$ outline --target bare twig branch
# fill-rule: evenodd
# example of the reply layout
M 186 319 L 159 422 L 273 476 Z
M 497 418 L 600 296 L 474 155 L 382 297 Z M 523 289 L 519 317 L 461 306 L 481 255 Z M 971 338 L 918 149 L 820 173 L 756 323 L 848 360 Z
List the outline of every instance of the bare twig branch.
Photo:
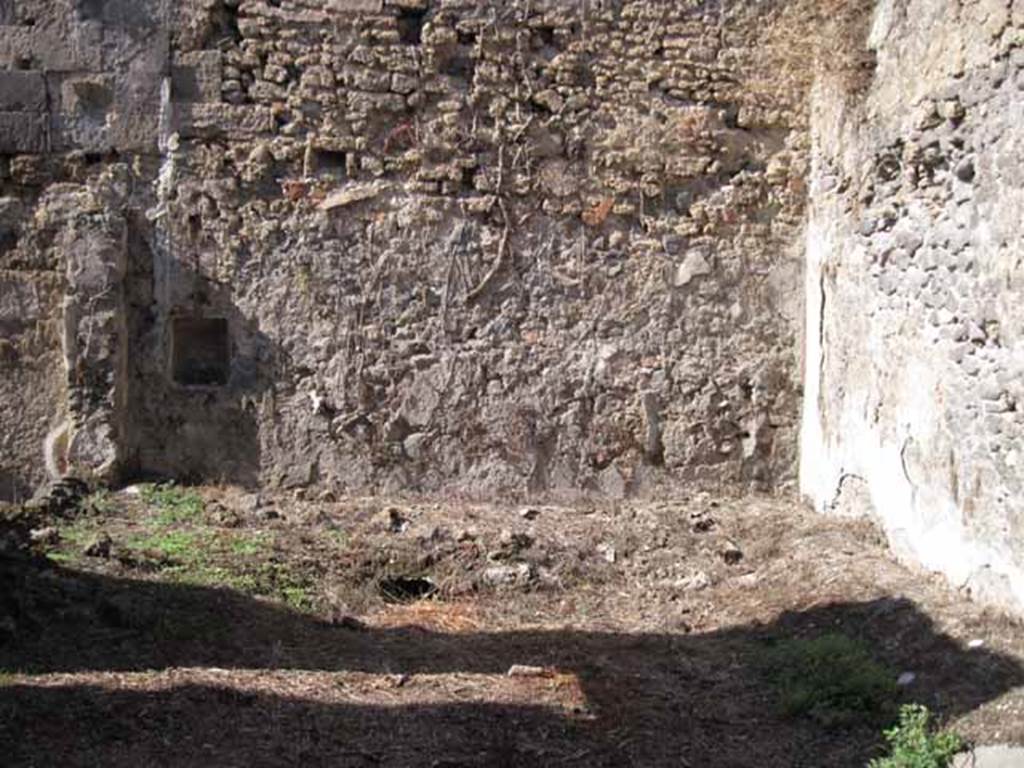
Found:
M 489 287 L 491 283 L 501 270 L 505 263 L 508 250 L 508 243 L 511 231 L 511 224 L 504 201 L 499 197 L 497 203 L 502 216 L 504 227 L 499 242 L 497 255 L 491 267 L 480 283 L 473 289 L 467 293 L 466 300 L 471 303 L 481 296 Z

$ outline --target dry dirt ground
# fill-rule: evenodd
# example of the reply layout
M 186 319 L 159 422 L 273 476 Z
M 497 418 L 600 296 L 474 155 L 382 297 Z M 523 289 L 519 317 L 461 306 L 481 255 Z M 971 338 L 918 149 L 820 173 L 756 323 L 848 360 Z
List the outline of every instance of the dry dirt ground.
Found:
M 257 496 L 226 488 L 183 489 L 145 487 L 91 496 L 79 509 L 34 532 L 34 555 L 0 554 L 0 763 L 6 766 L 690 766 L 862 766 L 880 751 L 881 722 L 873 715 L 840 722 L 785 713 L 764 662 L 780 644 L 836 632 L 856 639 L 893 675 L 914 673 L 897 698 L 926 704 L 967 737 L 979 743 L 1024 742 L 1024 635 L 1021 624 L 982 609 L 935 578 L 897 565 L 870 524 L 817 517 L 786 498 L 695 495 L 660 502 L 519 506 Z

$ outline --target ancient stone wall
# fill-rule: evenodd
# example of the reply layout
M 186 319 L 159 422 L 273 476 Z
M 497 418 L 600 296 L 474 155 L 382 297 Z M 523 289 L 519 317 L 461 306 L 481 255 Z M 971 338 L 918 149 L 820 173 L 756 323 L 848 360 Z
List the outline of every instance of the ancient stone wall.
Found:
M 1024 607 L 1024 477 L 1022 447 L 1024 436 L 1024 261 L 1020 239 L 1024 205 L 1024 2 L 956 0 L 885 0 L 877 4 L 871 40 L 879 61 L 872 87 L 863 98 L 851 98 L 835 82 L 819 81 L 813 100 L 814 143 L 807 269 L 807 371 L 801 477 L 803 490 L 825 511 L 877 514 L 898 553 L 948 575 L 986 600 Z
M 127 200 L 139 190 L 148 195 L 147 164 L 156 169 L 161 79 L 170 36 L 143 9 L 146 4 L 22 0 L 0 3 L 0 387 L 0 499 L 25 498 L 49 476 L 73 471 L 111 478 L 122 465 L 127 434 L 123 420 L 127 401 L 127 310 L 123 286 L 128 256 Z
M 1022 376 L 1019 229 L 1024 207 L 1021 173 L 1024 4 L 1019 0 L 762 0 L 758 2 L 361 0 L 0 0 L 0 499 L 25 497 L 50 473 L 111 479 L 156 476 L 335 491 L 634 494 L 694 481 L 785 490 L 795 477 L 801 368 L 805 363 L 801 485 L 820 510 L 877 515 L 898 550 L 994 601 L 1024 601 L 1024 510 L 1021 505 Z
M 0 299 L 3 343 L 1 475 L 24 491 L 41 480 L 43 443 L 52 429 L 51 462 L 102 476 L 143 474 L 344 490 L 635 493 L 669 482 L 728 482 L 784 488 L 795 475 L 799 380 L 800 244 L 805 196 L 803 92 L 779 75 L 775 29 L 784 4 L 690 2 L 462 2 L 454 0 L 191 0 L 63 0 L 0 5 L 0 150 L 4 171 L 0 204 L 0 279 L 15 287 Z

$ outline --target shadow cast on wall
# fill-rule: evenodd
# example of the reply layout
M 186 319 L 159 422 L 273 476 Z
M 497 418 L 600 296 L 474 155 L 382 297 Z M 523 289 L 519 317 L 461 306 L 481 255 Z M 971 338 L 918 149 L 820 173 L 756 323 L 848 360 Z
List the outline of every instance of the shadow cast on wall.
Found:
M 949 715 L 962 714 L 1024 682 L 1024 669 L 1008 658 L 983 649 L 969 651 L 934 628 L 929 618 L 905 599 L 833 604 L 779 616 L 774 622 L 688 635 L 563 630 L 439 633 L 412 626 L 384 630 L 333 624 L 227 590 L 115 579 L 50 568 L 41 563 L 0 559 L 0 585 L 20 631 L 0 646 L 0 668 L 27 673 L 122 672 L 205 667 L 230 677 L 232 670 L 277 670 L 281 676 L 273 692 L 233 685 L 164 682 L 151 691 L 51 677 L 44 686 L 0 685 L 0 744 L 8 765 L 200 766 L 269 765 L 396 766 L 861 766 L 876 753 L 881 724 L 867 723 L 831 728 L 780 715 L 758 661 L 781 639 L 840 632 L 859 638 L 894 670 L 914 669 L 919 680 L 912 697 Z M 574 674 L 586 702 L 575 711 L 532 703 L 511 703 L 499 693 L 486 702 L 460 689 L 468 675 L 503 675 L 515 664 L 546 666 Z M 391 675 L 381 685 L 404 686 L 405 703 L 362 703 L 346 699 L 347 672 Z M 335 673 L 337 680 L 319 675 L 317 684 L 340 692 L 327 698 L 302 685 L 302 671 Z M 453 674 L 441 703 L 436 675 Z
M 135 222 L 130 251 L 133 255 L 127 280 L 129 349 L 128 445 L 125 479 L 173 479 L 185 482 L 218 480 L 253 488 L 260 483 L 261 455 L 257 412 L 264 394 L 273 388 L 280 362 L 273 341 L 237 306 L 230 285 L 213 279 L 201 265 L 180 257 L 162 257 L 145 237 L 146 223 Z

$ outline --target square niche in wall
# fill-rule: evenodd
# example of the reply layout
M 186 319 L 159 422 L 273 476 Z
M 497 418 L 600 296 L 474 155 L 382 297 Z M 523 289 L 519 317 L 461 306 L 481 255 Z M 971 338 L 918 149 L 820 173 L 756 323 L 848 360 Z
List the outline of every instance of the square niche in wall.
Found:
M 222 318 L 177 317 L 171 320 L 171 372 L 174 383 L 186 386 L 222 386 L 227 384 L 230 372 L 230 340 L 227 320 Z

